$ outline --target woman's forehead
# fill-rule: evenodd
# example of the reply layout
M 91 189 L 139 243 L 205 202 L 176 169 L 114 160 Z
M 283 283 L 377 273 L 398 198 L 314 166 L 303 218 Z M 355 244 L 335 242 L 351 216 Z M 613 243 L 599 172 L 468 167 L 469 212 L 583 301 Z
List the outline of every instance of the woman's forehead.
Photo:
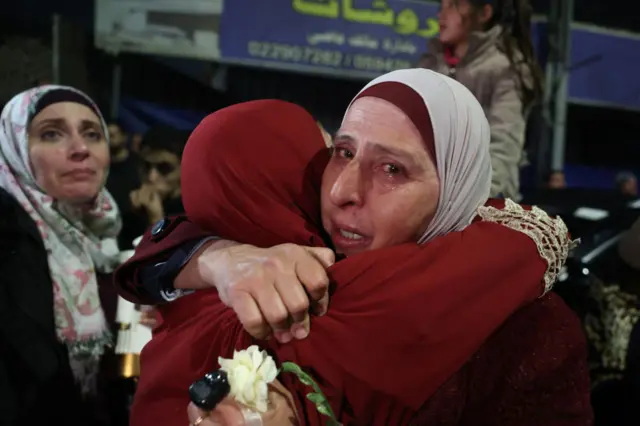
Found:
M 38 124 L 47 121 L 64 121 L 72 123 L 83 122 L 89 122 L 100 125 L 100 121 L 97 115 L 89 107 L 73 102 L 59 102 L 48 106 L 43 109 L 31 120 L 31 124 Z
M 383 147 L 391 151 L 403 150 L 408 151 L 426 151 L 420 132 L 407 115 L 396 106 L 385 100 L 373 97 L 365 97 L 356 100 L 346 113 L 344 121 L 336 136 L 336 141 L 345 140 L 358 144 L 365 143 Z

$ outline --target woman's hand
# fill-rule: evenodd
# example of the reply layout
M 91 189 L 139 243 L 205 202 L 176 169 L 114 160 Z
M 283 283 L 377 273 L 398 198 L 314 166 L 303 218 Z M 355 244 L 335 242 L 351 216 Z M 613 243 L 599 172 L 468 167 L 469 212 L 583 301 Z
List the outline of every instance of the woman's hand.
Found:
M 291 244 L 285 244 L 265 249 L 247 245 L 237 245 L 221 248 L 213 244 L 197 256 L 198 274 L 203 282 L 207 282 L 216 287 L 223 302 L 234 309 L 247 332 L 256 338 L 265 338 L 273 334 L 280 342 L 285 343 L 295 338 L 304 340 L 309 332 L 309 310 L 318 315 L 324 314 L 328 307 L 328 294 L 329 280 L 326 269 L 334 263 L 335 259 L 333 252 L 325 248 L 304 247 Z
M 291 395 L 277 380 L 270 385 L 269 397 L 270 409 L 265 413 L 261 414 L 257 413 L 243 414 L 243 407 L 237 404 L 233 399 L 229 397 L 224 400 L 211 412 L 207 413 L 199 409 L 191 402 L 187 409 L 190 425 L 195 426 L 282 426 L 299 425 L 299 423 Z

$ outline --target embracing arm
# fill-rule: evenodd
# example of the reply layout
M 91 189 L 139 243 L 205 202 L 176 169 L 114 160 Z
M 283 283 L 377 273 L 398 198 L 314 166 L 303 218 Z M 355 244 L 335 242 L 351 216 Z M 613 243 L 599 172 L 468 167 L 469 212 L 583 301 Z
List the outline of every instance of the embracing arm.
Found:
M 165 219 L 146 232 L 133 257 L 118 269 L 114 275 L 114 283 L 122 297 L 130 301 L 150 305 L 171 302 L 188 291 L 216 288 L 224 302 L 234 308 L 247 331 L 257 338 L 264 338 L 275 332 L 276 338 L 287 341 L 293 338 L 305 338 L 309 329 L 309 310 L 318 315 L 327 311 L 329 281 L 325 269 L 334 262 L 335 256 L 330 249 L 318 247 L 304 247 L 291 244 L 284 244 L 265 249 L 209 236 L 185 217 Z
M 338 389 L 345 389 L 345 397 L 357 417 L 368 414 L 377 394 L 394 395 L 401 405 L 416 411 L 452 375 L 462 367 L 483 344 L 516 310 L 534 301 L 551 287 L 558 269 L 565 262 L 570 240 L 563 225 L 538 211 L 529 212 L 512 203 L 503 209 L 491 209 L 482 213 L 484 221 L 475 223 L 463 231 L 442 236 L 417 249 L 408 245 L 372 252 L 337 263 L 331 271 L 331 276 L 339 283 L 355 283 L 339 286 L 332 298 L 331 307 L 325 317 L 314 319 L 312 331 L 307 339 L 294 342 L 291 349 L 273 342 L 281 358 L 297 361 L 302 365 L 311 365 L 322 379 Z M 528 234 L 535 227 L 548 228 L 543 232 Z M 343 386 L 346 381 L 360 384 L 356 386 Z M 340 347 L 339 352 L 327 349 Z
M 410 244 L 360 254 L 339 262 L 330 269 L 330 274 L 338 285 L 327 315 L 313 319 L 313 330 L 306 339 L 280 344 L 274 339 L 260 343 L 272 349 L 278 360 L 295 362 L 312 372 L 328 395 L 335 412 L 344 413 L 345 402 L 356 418 L 366 421 L 382 395 L 393 395 L 399 409 L 396 419 L 415 411 L 452 375 L 459 370 L 495 331 L 519 308 L 535 300 L 546 290 L 545 275 L 553 279 L 553 272 L 566 258 L 566 250 L 558 252 L 555 259 L 540 253 L 545 249 L 518 228 L 539 227 L 544 218 L 549 227 L 558 224 L 546 217 L 535 219 L 535 214 L 527 215 L 520 207 L 509 206 L 501 218 L 498 209 L 484 212 L 485 221 L 475 223 L 462 232 L 453 232 L 422 246 Z M 218 356 L 231 356 L 234 349 L 245 349 L 252 341 L 242 331 L 242 325 L 233 311 L 224 307 L 216 292 L 205 291 L 180 299 L 166 307 L 165 328 L 156 334 L 143 353 L 146 370 L 138 388 L 139 401 L 147 399 L 138 412 L 161 417 L 166 411 L 155 413 L 153 401 L 166 389 L 185 389 L 189 383 L 214 367 Z M 287 374 L 282 376 L 281 381 L 294 395 L 298 413 L 305 413 L 307 424 L 322 424 L 321 415 L 315 423 L 309 418 L 316 410 L 305 397 L 309 390 Z M 568 237 L 560 226 L 558 231 L 546 229 L 547 247 L 556 237 L 559 248 L 568 249 Z M 370 424 L 400 424 L 383 416 Z M 175 401 L 177 409 L 184 410 L 186 395 Z M 182 366 L 173 373 L 168 377 L 164 372 L 177 365 Z M 199 361 L 185 364 L 183 360 L 192 358 Z
M 201 276 L 197 272 L 197 264 L 188 260 L 195 258 L 206 249 L 213 250 L 227 246 L 226 242 L 214 238 L 183 216 L 178 216 L 164 219 L 158 228 L 148 229 L 136 249 L 134 256 L 118 268 L 114 274 L 114 284 L 121 296 L 132 302 L 150 305 L 166 302 L 172 299 L 166 295 L 171 293 L 171 289 L 189 289 L 210 288 L 207 283 L 202 282 Z M 152 230 L 156 229 L 155 236 Z

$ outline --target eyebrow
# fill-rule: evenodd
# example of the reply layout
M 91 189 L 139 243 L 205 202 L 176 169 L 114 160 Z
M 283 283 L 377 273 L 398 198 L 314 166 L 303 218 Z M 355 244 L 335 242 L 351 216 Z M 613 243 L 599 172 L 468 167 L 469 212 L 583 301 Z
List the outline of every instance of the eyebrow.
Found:
M 35 124 L 37 127 L 41 127 L 45 125 L 50 125 L 63 126 L 66 124 L 66 120 L 63 118 L 53 118 L 49 119 L 45 119 Z M 82 128 L 94 127 L 103 128 L 100 124 L 93 120 L 83 119 L 80 124 Z
M 420 163 L 416 161 L 415 156 L 408 152 L 403 150 L 393 148 L 382 144 L 377 142 L 370 143 L 372 149 L 378 153 L 383 154 L 390 155 L 401 159 L 407 162 L 411 165 L 415 167 L 422 167 Z M 354 142 L 355 138 L 348 134 L 337 134 L 334 143 L 342 141 L 347 142 Z
M 56 118 L 54 119 L 45 119 L 36 123 L 31 123 L 39 127 L 46 125 L 56 125 L 60 126 L 65 124 L 65 120 L 61 118 Z

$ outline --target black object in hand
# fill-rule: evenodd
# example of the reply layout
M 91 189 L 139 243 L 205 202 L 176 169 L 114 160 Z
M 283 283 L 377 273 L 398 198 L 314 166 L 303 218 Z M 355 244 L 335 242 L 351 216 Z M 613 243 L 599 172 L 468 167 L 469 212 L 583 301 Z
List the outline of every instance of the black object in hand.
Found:
M 226 372 L 219 370 L 206 374 L 206 375 L 192 384 L 189 389 L 190 399 L 196 406 L 205 411 L 211 411 L 230 393 L 230 387 Z

